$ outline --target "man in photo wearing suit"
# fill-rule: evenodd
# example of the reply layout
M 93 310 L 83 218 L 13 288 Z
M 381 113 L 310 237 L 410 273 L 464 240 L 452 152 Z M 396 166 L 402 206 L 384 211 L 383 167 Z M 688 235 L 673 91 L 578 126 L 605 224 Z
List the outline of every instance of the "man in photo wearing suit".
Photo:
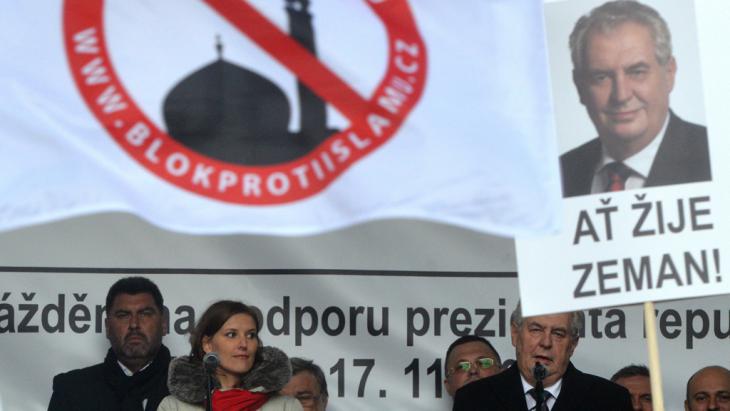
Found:
M 629 392 L 624 388 L 602 378 L 584 373 L 576 369 L 570 361 L 579 340 L 579 331 L 584 327 L 585 317 L 582 311 L 522 318 L 520 304 L 511 315 L 511 338 L 516 350 L 516 362 L 502 373 L 467 384 L 456 392 L 453 411 L 567 411 L 571 410 L 614 411 L 632 410 Z M 538 385 L 537 367 L 538 362 L 544 369 L 543 381 Z
M 598 137 L 564 154 L 560 157 L 564 197 L 665 185 L 706 181 L 711 179 L 706 128 L 682 120 L 669 109 L 669 97 L 674 85 L 677 64 L 672 53 L 671 35 L 665 21 L 654 9 L 635 1 L 618 0 L 605 3 L 578 20 L 570 37 L 574 81 L 580 98 L 598 132 Z

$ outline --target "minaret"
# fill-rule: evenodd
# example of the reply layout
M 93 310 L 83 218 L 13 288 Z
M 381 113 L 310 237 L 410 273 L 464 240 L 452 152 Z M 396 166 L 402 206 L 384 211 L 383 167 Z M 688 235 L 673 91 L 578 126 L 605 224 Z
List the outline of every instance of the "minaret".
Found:
M 326 133 L 326 106 L 323 100 L 314 93 L 304 84 L 299 81 L 297 82 L 300 107 L 300 133 L 304 139 L 321 141 Z M 312 54 L 316 56 L 314 33 L 311 22 L 312 17 L 308 10 L 310 2 L 309 0 L 286 0 L 286 10 L 289 17 L 289 23 L 290 35 L 295 39 Z

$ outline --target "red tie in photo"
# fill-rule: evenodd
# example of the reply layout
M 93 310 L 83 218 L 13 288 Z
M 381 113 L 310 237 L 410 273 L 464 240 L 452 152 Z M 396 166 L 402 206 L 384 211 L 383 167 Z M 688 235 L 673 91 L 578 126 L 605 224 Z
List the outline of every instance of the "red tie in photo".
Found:
M 608 178 L 608 184 L 604 192 L 610 192 L 623 191 L 625 188 L 625 183 L 628 177 L 632 174 L 632 170 L 621 162 L 612 162 L 605 166 Z

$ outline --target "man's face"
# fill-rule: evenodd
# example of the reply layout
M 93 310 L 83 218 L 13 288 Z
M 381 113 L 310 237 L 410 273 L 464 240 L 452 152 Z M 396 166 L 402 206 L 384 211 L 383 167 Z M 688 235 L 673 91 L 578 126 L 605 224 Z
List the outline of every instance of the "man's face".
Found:
M 456 391 L 463 386 L 473 381 L 497 374 L 501 371 L 501 367 L 496 361 L 497 356 L 484 342 L 473 341 L 456 346 L 451 352 L 446 364 L 447 372 L 447 376 L 444 381 L 444 385 L 449 395 L 453 397 Z M 490 368 L 480 368 L 477 359 L 488 358 L 493 359 L 494 363 Z M 466 363 L 470 363 L 469 371 L 465 371 L 459 367 L 459 363 Z
M 163 315 L 155 304 L 153 297 L 149 293 L 131 294 L 120 294 L 115 297 L 111 307 L 107 307 L 107 316 L 105 320 L 106 335 L 110 342 L 113 350 L 119 361 L 132 371 L 135 372 L 154 358 L 161 344 L 162 336 L 168 332 L 166 323 L 163 319 Z
M 571 357 L 578 342 L 577 338 L 573 338 L 570 333 L 570 313 L 557 314 L 523 318 L 523 324 L 519 327 L 512 323 L 511 334 L 512 343 L 515 347 L 518 367 L 521 373 L 530 384 L 535 385 L 535 381 L 533 377 L 533 368 L 538 361 L 548 370 L 544 382 L 544 386 L 550 386 L 563 376 L 566 370 Z
M 690 382 L 688 389 L 688 397 L 685 403 L 685 411 L 708 411 L 712 410 L 721 411 L 730 411 L 730 375 L 727 370 L 719 368 L 708 368 L 695 375 Z
M 314 375 L 307 371 L 301 371 L 293 376 L 284 388 L 280 391 L 282 395 L 285 395 L 297 398 L 302 405 L 304 411 L 325 411 L 328 398 L 321 395 L 321 389 Z
M 631 376 L 629 377 L 619 378 L 614 382 L 617 384 L 627 388 L 630 393 L 632 401 L 633 410 L 638 411 L 653 411 L 650 378 L 645 376 Z
M 660 65 L 656 58 L 654 41 L 648 28 L 635 22 L 626 22 L 605 33 L 597 30 L 589 31 L 585 51 L 583 71 L 574 73 L 574 78 L 582 103 L 586 106 L 588 113 L 598 132 L 600 139 L 614 158 L 621 160 L 634 154 L 648 145 L 660 131 L 668 112 L 669 102 L 669 95 L 673 87 L 676 68 L 676 63 L 672 57 L 666 65 Z

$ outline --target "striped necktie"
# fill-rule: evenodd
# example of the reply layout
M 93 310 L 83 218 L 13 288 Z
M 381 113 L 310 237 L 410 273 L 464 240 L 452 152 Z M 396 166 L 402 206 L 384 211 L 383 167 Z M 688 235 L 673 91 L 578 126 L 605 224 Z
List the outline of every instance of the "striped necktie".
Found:
M 542 393 L 542 404 L 538 410 L 537 405 L 530 409 L 530 411 L 549 411 L 548 404 L 547 406 L 548 399 L 552 398 L 552 394 L 548 391 L 542 390 L 541 395 Z M 539 404 L 539 395 L 536 389 L 532 388 L 527 393 Z

